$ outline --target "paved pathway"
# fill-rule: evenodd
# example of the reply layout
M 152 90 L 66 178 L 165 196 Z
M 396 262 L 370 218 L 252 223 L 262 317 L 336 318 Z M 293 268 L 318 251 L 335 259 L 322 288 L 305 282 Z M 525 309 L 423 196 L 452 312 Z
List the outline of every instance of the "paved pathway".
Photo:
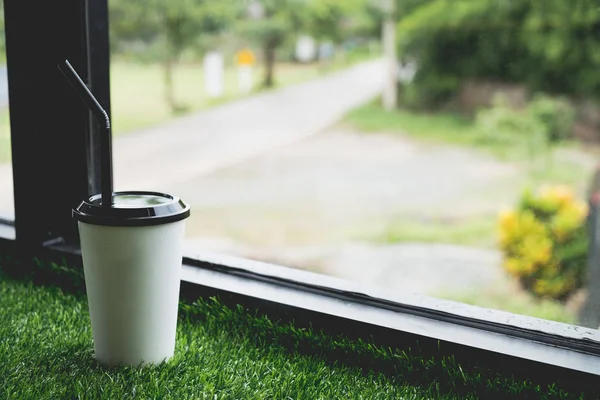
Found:
M 266 153 L 251 160 L 179 183 L 168 184 L 168 189 L 190 202 L 196 211 L 189 224 L 189 236 L 223 235 L 260 246 L 318 244 L 350 241 L 361 232 L 371 232 L 388 224 L 412 218 L 412 222 L 435 219 L 453 222 L 466 217 L 488 215 L 494 218 L 503 207 L 512 205 L 520 179 L 517 168 L 467 149 L 419 144 L 409 139 L 390 134 L 361 134 L 343 126 L 336 126 L 303 141 Z
M 117 189 L 154 189 L 163 187 L 167 183 L 184 182 L 199 175 L 237 162 L 278 146 L 288 144 L 320 131 L 336 121 L 349 110 L 371 99 L 380 91 L 382 83 L 381 62 L 371 61 L 325 77 L 279 90 L 265 93 L 208 110 L 141 132 L 128 135 L 115 141 L 114 149 L 115 175 L 115 185 Z
M 444 291 L 459 292 L 467 289 L 492 287 L 502 280 L 504 274 L 500 267 L 500 254 L 494 249 L 474 249 L 466 247 L 412 243 L 385 246 L 370 243 L 370 236 L 384 230 L 390 224 L 438 218 L 460 224 L 465 217 L 482 216 L 495 220 L 499 210 L 512 204 L 521 178 L 516 167 L 467 149 L 419 144 L 400 135 L 356 133 L 344 125 L 337 125 L 303 141 L 268 152 L 245 162 L 169 186 L 169 191 L 177 193 L 192 205 L 192 212 L 187 231 L 190 246 L 309 269 L 344 278 L 398 290 L 432 294 Z

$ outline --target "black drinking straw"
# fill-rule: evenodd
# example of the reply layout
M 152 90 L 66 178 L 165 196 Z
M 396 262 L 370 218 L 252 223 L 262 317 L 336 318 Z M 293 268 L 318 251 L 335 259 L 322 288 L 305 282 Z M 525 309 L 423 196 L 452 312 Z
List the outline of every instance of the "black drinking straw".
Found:
M 113 185 L 112 174 L 111 145 L 111 125 L 108 115 L 67 60 L 62 64 L 58 64 L 59 69 L 75 91 L 80 97 L 91 111 L 100 124 L 104 124 L 104 133 L 101 137 L 100 149 L 101 167 L 101 198 L 102 206 L 107 207 L 111 207 L 113 202 Z

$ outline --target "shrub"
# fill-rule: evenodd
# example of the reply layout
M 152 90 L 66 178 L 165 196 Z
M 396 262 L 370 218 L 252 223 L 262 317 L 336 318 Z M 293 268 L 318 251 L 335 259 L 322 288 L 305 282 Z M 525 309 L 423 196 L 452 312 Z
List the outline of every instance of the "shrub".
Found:
M 477 114 L 476 119 L 476 125 L 483 135 L 483 140 L 489 143 L 506 143 L 511 144 L 523 142 L 527 142 L 541 144 L 546 142 L 546 132 L 545 125 L 531 113 L 526 110 L 517 110 L 509 106 L 502 96 L 499 96 L 494 99 L 493 106 L 489 108 L 480 110 Z
M 529 146 L 532 158 L 542 150 L 547 150 L 550 143 L 566 139 L 569 135 L 575 116 L 574 109 L 567 101 L 538 94 L 522 111 L 509 106 L 506 100 L 500 96 L 495 98 L 492 107 L 480 110 L 476 117 L 476 124 L 482 135 L 482 140 L 488 143 L 492 143 L 512 145 L 525 144 Z
M 544 126 L 545 133 L 547 138 L 550 142 L 554 142 L 566 139 L 570 136 L 570 132 L 575 118 L 575 111 L 572 105 L 566 100 L 559 98 L 555 98 L 543 95 L 538 95 L 529 104 L 527 110 L 530 115 Z
M 576 199 L 568 188 L 560 187 L 550 187 L 542 190 L 536 194 L 526 191 L 516 209 L 502 214 L 500 218 L 500 245 L 504 255 L 504 267 L 512 275 L 517 278 L 524 287 L 536 296 L 563 300 L 582 286 L 585 276 L 587 261 L 588 242 L 586 226 L 587 207 L 585 203 Z

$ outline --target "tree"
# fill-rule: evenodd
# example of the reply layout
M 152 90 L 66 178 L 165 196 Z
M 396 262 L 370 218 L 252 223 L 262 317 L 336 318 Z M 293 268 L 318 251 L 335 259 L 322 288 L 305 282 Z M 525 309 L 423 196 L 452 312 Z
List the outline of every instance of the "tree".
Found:
M 307 0 L 307 8 L 305 22 L 303 28 L 313 37 L 320 40 L 329 40 L 338 44 L 352 34 L 352 29 L 364 21 L 362 18 L 367 11 L 367 6 L 372 2 L 365 0 Z
M 600 68 L 600 0 L 578 0 L 564 1 L 552 0 L 540 1 L 532 1 L 525 19 L 522 31 L 522 40 L 527 51 L 531 58 L 539 61 L 538 66 L 531 70 L 528 80 L 531 87 L 562 93 L 571 93 L 581 95 L 598 95 L 600 88 L 600 76 L 597 72 Z M 540 66 L 542 74 L 538 73 Z
M 379 38 L 381 34 L 382 25 L 385 15 L 381 5 L 382 0 L 364 0 L 362 4 L 359 12 L 352 15 L 352 34 L 360 37 Z M 399 9 L 397 5 L 395 9 Z
M 241 34 L 252 38 L 258 42 L 262 48 L 265 65 L 265 73 L 262 86 L 269 87 L 274 85 L 276 50 L 287 41 L 294 39 L 300 33 L 306 33 L 320 40 L 330 40 L 335 43 L 339 43 L 350 35 L 354 27 L 359 26 L 363 28 L 368 25 L 364 18 L 367 6 L 372 0 L 251 0 L 246 17 L 239 28 Z
M 238 24 L 238 29 L 241 35 L 249 37 L 257 41 L 260 45 L 262 49 L 265 66 L 265 74 L 263 80 L 263 87 L 272 87 L 274 84 L 274 79 L 276 56 L 276 51 L 285 41 L 295 37 L 305 22 L 306 14 L 306 0 L 252 0 L 250 3 L 246 13 L 246 17 Z
M 531 90 L 579 96 L 597 95 L 600 90 L 600 76 L 596 73 L 600 67 L 600 0 L 477 0 L 409 0 L 398 3 L 405 9 L 399 12 L 400 18 L 398 26 L 399 55 L 416 60 L 419 67 L 409 93 L 417 105 L 428 107 L 442 103 L 456 91 L 463 80 L 476 78 L 524 84 Z
M 111 35 L 116 46 L 137 41 L 147 44 L 154 44 L 161 47 L 161 61 L 164 67 L 165 91 L 165 99 L 172 111 L 177 111 L 180 107 L 175 100 L 173 90 L 173 69 L 183 52 L 188 48 L 196 44 L 199 35 L 217 35 L 229 27 L 239 9 L 234 0 L 171 0 L 167 1 L 157 0 L 148 0 L 144 2 L 139 2 L 123 0 L 116 0 L 111 3 L 110 11 L 111 25 Z

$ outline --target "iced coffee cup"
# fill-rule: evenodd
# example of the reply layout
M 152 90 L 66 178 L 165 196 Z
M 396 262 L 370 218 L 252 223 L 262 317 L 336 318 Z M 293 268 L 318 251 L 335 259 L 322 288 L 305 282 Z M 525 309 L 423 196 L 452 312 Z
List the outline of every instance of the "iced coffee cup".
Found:
M 101 195 L 92 196 L 73 210 L 73 216 L 78 222 L 86 286 L 96 359 L 105 366 L 126 365 L 136 366 L 167 361 L 174 354 L 185 220 L 190 214 L 190 208 L 175 196 L 157 192 L 130 191 L 113 193 L 111 207 L 102 206 Z

